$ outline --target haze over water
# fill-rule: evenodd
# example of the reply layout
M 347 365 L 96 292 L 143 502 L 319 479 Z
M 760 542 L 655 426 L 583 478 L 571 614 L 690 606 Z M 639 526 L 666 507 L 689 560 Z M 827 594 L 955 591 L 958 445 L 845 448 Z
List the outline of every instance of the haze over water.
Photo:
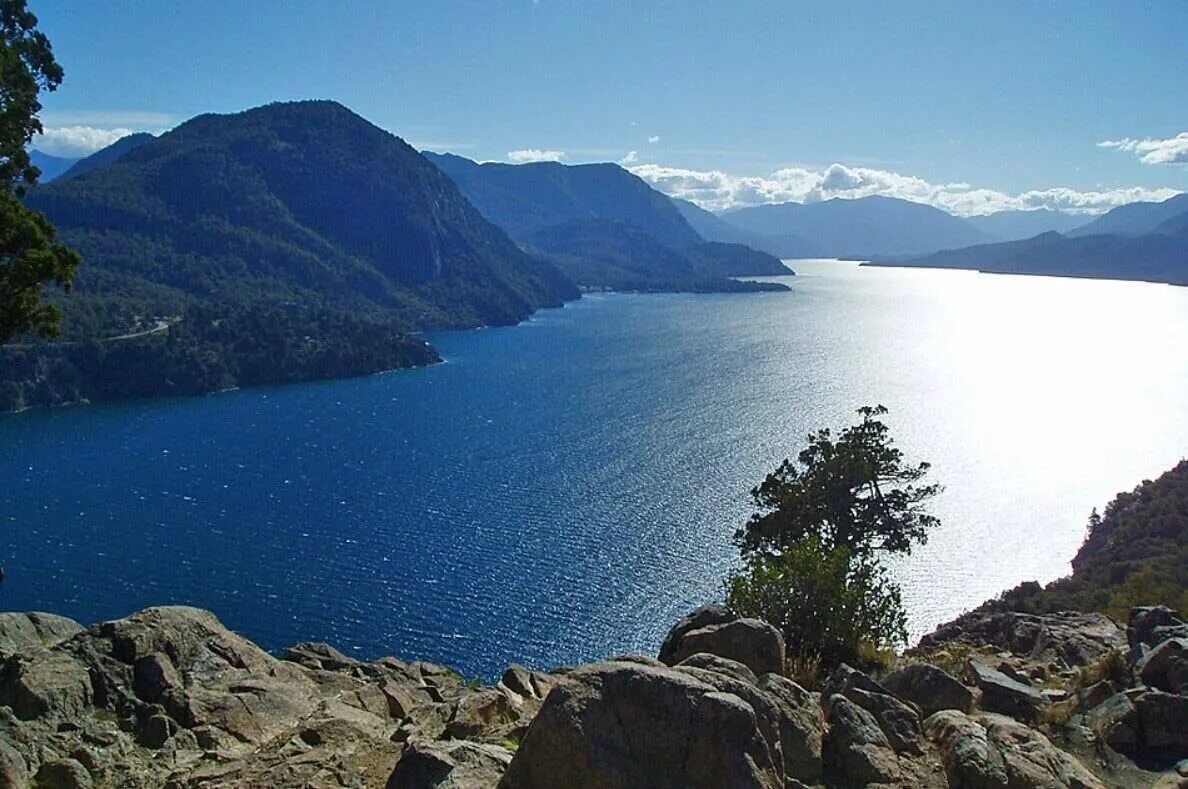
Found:
M 730 536 L 751 511 L 746 492 L 818 427 L 850 424 L 859 405 L 884 403 L 893 435 L 910 460 L 929 460 L 946 490 L 933 507 L 943 524 L 927 545 L 896 565 L 915 635 L 1024 579 L 1049 580 L 1067 572 L 1090 510 L 1188 455 L 1188 290 L 1147 284 L 869 268 L 830 261 L 797 261 L 791 292 L 756 295 L 594 295 L 516 327 L 435 335 L 445 365 L 361 379 L 236 392 L 206 397 L 0 416 L 0 560 L 8 570 L 0 610 L 51 610 L 89 623 L 155 604 L 188 603 L 212 609 L 231 627 L 275 650 L 302 640 L 327 640 L 350 654 L 434 659 L 488 677 L 513 660 L 540 668 L 632 651 L 654 652 L 667 627 L 689 607 L 720 596 L 722 579 L 737 560 Z

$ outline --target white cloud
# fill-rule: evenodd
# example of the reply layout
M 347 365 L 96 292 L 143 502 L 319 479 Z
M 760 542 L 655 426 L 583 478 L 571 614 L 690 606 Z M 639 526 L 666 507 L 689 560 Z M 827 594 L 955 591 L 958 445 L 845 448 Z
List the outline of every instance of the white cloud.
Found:
M 1188 132 L 1181 132 L 1174 137 L 1166 139 L 1147 138 L 1143 139 L 1127 138 L 1099 142 L 1098 146 L 1136 153 L 1142 162 L 1149 164 L 1188 164 Z
M 132 128 L 99 128 L 91 126 L 78 125 L 61 127 L 48 127 L 32 140 L 32 146 L 47 154 L 74 158 L 86 156 L 132 133 Z
M 660 142 L 661 138 L 659 135 L 653 135 L 648 137 L 648 142 L 653 144 Z
M 531 148 L 509 151 L 506 158 L 513 163 L 551 162 L 557 162 L 565 159 L 565 152 L 556 150 L 546 150 Z
M 981 215 L 1006 210 L 1030 210 L 1044 208 L 1082 214 L 1098 214 L 1120 205 L 1140 200 L 1159 201 L 1173 197 L 1179 190 L 1135 187 L 1093 191 L 1082 191 L 1060 187 L 1011 194 L 961 183 L 934 184 L 918 177 L 877 169 L 848 166 L 836 163 L 822 170 L 798 167 L 786 168 L 764 176 L 737 176 L 716 170 L 702 171 L 641 163 L 628 169 L 666 194 L 692 201 L 711 211 L 779 202 L 813 202 L 836 197 L 849 198 L 882 195 L 931 205 L 959 216 Z
M 636 164 L 639 160 L 639 156 L 637 151 L 633 150 L 627 153 L 624 157 L 617 162 L 620 166 L 627 167 Z

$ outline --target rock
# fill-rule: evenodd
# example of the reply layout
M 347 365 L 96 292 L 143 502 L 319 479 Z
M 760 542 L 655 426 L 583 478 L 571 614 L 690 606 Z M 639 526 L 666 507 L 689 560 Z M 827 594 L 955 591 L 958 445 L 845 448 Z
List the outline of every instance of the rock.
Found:
M 480 735 L 495 736 L 499 739 L 503 739 L 503 732 L 499 732 L 500 728 L 516 721 L 518 717 L 507 696 L 497 689 L 478 690 L 463 697 L 459 702 L 453 717 L 445 727 L 445 737 L 457 739 L 466 739 L 479 737 Z
M 1113 696 L 1119 690 L 1110 680 L 1102 680 L 1077 693 L 1077 699 L 1078 709 L 1083 712 L 1091 710 Z
M 936 667 L 926 664 L 912 664 L 883 678 L 882 684 L 894 695 L 916 705 L 925 718 L 943 709 L 952 709 L 968 713 L 972 708 L 974 700 L 972 691 L 951 675 Z
M 661 788 L 782 787 L 782 770 L 760 730 L 755 709 L 738 696 L 718 691 L 714 686 L 678 670 L 617 662 L 580 666 L 560 680 L 529 727 L 500 785 L 509 789 L 536 787 L 584 788 L 642 786 Z
M 28 653 L 40 649 L 49 649 L 83 631 L 83 627 L 73 620 L 51 614 L 35 612 L 27 613 L 5 613 L 0 613 L 0 654 Z
M 29 779 L 28 772 L 28 767 L 24 759 L 14 746 L 6 742 L 4 738 L 0 737 L 0 789 L 24 789 L 28 784 Z
M 1042 693 L 1031 687 L 1018 682 L 998 671 L 975 661 L 970 661 L 970 670 L 982 693 L 981 702 L 983 709 L 1004 714 L 1025 721 L 1034 722 L 1040 710 L 1048 704 Z
M 356 666 L 360 662 L 346 656 L 334 647 L 324 643 L 303 643 L 291 647 L 283 653 L 282 659 L 316 670 L 339 671 Z
M 755 686 L 758 682 L 758 678 L 753 671 L 741 663 L 716 655 L 704 653 L 698 653 L 681 661 L 677 667 L 699 668 L 717 672 L 732 677 Z
M 1071 756 L 1052 745 L 1043 735 L 1012 719 L 999 715 L 985 714 L 972 717 L 955 710 L 944 710 L 929 717 L 924 723 L 925 734 L 938 746 L 951 786 L 972 789 L 1038 789 L 1052 787 L 1078 787 L 1082 789 L 1097 789 L 1103 786 L 1098 779 Z
M 47 762 L 41 765 L 35 777 L 38 789 L 89 789 L 93 785 L 90 775 L 82 764 L 72 759 L 60 759 Z
M 990 646 L 1039 663 L 1052 662 L 1064 667 L 1077 667 L 1091 664 L 1112 650 L 1126 648 L 1126 632 L 1108 616 L 1095 613 L 1063 612 L 1041 615 L 1006 612 L 991 614 L 973 612 L 944 625 L 921 639 L 920 647 L 927 649 L 941 648 L 951 643 L 960 643 L 976 647 Z
M 836 694 L 829 697 L 827 718 L 830 726 L 824 749 L 825 766 L 840 776 L 860 785 L 897 782 L 900 774 L 897 756 L 890 743 L 873 715 L 844 696 Z
M 738 617 L 721 604 L 708 604 L 698 608 L 678 621 L 671 629 L 662 643 L 659 654 L 660 661 L 667 665 L 672 665 L 680 661 L 674 657 L 679 643 L 686 633 L 713 625 L 722 624 L 733 621 Z
M 872 693 L 891 695 L 891 691 L 864 673 L 842 662 L 829 676 L 824 683 L 825 695 L 842 694 L 851 689 L 856 688 Z
M 758 687 L 772 698 L 778 707 L 779 721 L 779 735 L 784 762 L 784 775 L 790 786 L 796 780 L 809 784 L 818 783 L 822 773 L 822 750 L 824 726 L 819 694 L 808 691 L 793 681 L 777 674 L 766 674 L 759 681 Z
M 138 740 L 144 746 L 153 749 L 160 749 L 179 728 L 178 724 L 173 720 L 165 715 L 158 714 L 150 717 L 142 728 Z
M 89 705 L 93 694 L 92 678 L 86 668 L 68 656 L 55 652 L 41 650 L 29 656 L 12 656 L 0 669 L 0 705 L 10 707 L 18 718 L 28 720 L 41 718 L 66 719 L 80 716 Z
M 1155 646 L 1139 659 L 1135 666 L 1135 672 L 1146 685 L 1171 693 L 1188 694 L 1188 638 L 1170 638 Z
M 1188 753 L 1188 697 L 1155 690 L 1134 690 L 1114 695 L 1089 713 L 1089 724 L 1100 739 L 1116 751 L 1143 763 L 1173 763 Z
M 782 674 L 784 669 L 784 644 L 782 635 L 776 628 L 760 620 L 736 617 L 719 606 L 707 606 L 694 612 L 676 624 L 665 639 L 659 655 L 661 661 L 668 665 L 674 665 L 698 653 L 707 653 L 733 660 L 746 666 L 757 675 L 768 673 Z
M 1136 607 L 1131 610 L 1129 624 L 1127 630 L 1127 641 L 1135 657 L 1141 657 L 1145 647 L 1152 647 L 1171 637 L 1188 637 L 1188 626 L 1176 612 L 1165 606 Z
M 182 682 L 168 656 L 156 653 L 139 658 L 133 667 L 135 693 L 142 700 L 149 703 L 158 703 L 167 692 L 182 688 Z
M 874 693 L 855 687 L 843 693 L 846 698 L 872 714 L 895 752 L 918 752 L 921 729 L 920 715 L 916 710 L 893 696 L 879 693 Z
M 512 758 L 511 753 L 500 746 L 456 740 L 432 741 L 413 739 L 409 743 L 386 784 L 387 789 L 428 789 L 435 786 L 444 789 L 486 789 L 496 786 Z

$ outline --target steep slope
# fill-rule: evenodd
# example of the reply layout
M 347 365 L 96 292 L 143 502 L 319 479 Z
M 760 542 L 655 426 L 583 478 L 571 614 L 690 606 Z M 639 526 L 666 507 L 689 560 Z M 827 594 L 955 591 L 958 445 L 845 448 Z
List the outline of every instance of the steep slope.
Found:
M 791 274 L 776 258 L 735 245 L 701 244 L 681 251 L 659 243 L 651 234 L 635 225 L 603 219 L 583 219 L 544 227 L 530 235 L 526 242 L 530 248 L 546 254 L 574 281 L 589 289 L 656 291 L 680 290 L 698 292 L 785 290 L 785 286 L 772 283 L 747 283 L 724 279 L 733 270 L 742 269 L 754 274 Z
M 1115 208 L 1095 220 L 1069 232 L 1069 236 L 1082 236 L 1107 234 L 1124 235 L 1139 235 L 1152 232 L 1162 223 L 1188 211 L 1188 193 L 1184 193 L 1158 203 L 1146 202 L 1136 202 Z
M 31 161 L 41 172 L 39 183 L 48 183 L 56 179 L 76 164 L 80 160 L 72 158 L 55 156 L 32 148 L 29 152 Z
M 670 198 L 681 214 L 695 231 L 707 241 L 731 244 L 741 244 L 781 257 L 812 257 L 813 251 L 807 242 L 794 236 L 775 238 L 748 231 L 731 224 L 713 213 L 704 209 L 689 201 L 677 198 Z
M 1000 241 L 1009 241 L 1029 238 L 1048 232 L 1067 233 L 1087 223 L 1090 218 L 1047 209 L 1003 211 L 981 216 L 968 217 L 967 221 L 988 235 Z
M 0 408 L 132 396 L 200 392 L 250 384 L 358 374 L 433 361 L 437 355 L 409 330 L 514 323 L 536 310 L 578 296 L 577 288 L 551 264 L 529 256 L 466 201 L 451 181 L 404 142 L 331 101 L 274 104 L 234 115 L 202 115 L 155 139 L 141 140 L 112 161 L 34 191 L 29 205 L 46 213 L 85 260 L 74 294 L 65 300 L 67 342 L 9 347 L 0 370 Z
M 1172 219 L 1166 225 L 1169 232 L 1151 233 L 1139 236 L 1101 235 L 1068 238 L 1054 232 L 1021 241 L 980 245 L 954 250 L 947 250 L 920 258 L 890 261 L 877 261 L 873 264 L 912 267 L 970 269 L 998 273 L 1012 273 L 1146 281 L 1188 285 L 1188 224 Z
M 463 193 L 488 220 L 503 228 L 514 238 L 522 240 L 541 229 L 573 220 L 600 219 L 630 224 L 646 231 L 664 245 L 678 249 L 703 240 L 689 225 L 667 197 L 651 188 L 647 183 L 615 164 L 564 165 L 553 162 L 514 165 L 495 163 L 480 164 L 451 154 L 425 153 L 426 157 L 454 180 Z
M 155 139 L 154 135 L 144 132 L 128 134 L 110 145 L 80 160 L 75 161 L 71 167 L 61 175 L 62 179 L 67 179 L 76 177 L 95 168 L 115 161 L 130 151 L 142 145 Z
M 235 115 L 201 115 L 159 138 L 146 141 L 110 163 L 38 191 L 29 204 L 47 214 L 88 261 L 79 280 L 80 292 L 119 295 L 123 286 L 165 286 L 190 296 L 221 301 L 305 299 L 345 307 L 378 308 L 418 328 L 514 322 L 573 293 L 547 264 L 530 259 L 465 201 L 451 182 L 402 141 L 331 101 L 273 104 Z
M 789 203 L 764 205 L 730 211 L 719 216 L 738 228 L 774 239 L 800 238 L 807 242 L 817 254 L 836 257 L 857 257 L 923 254 L 937 250 L 966 246 L 991 240 L 989 236 L 966 221 L 930 206 L 887 197 L 872 196 L 856 199 L 835 199 L 809 204 Z

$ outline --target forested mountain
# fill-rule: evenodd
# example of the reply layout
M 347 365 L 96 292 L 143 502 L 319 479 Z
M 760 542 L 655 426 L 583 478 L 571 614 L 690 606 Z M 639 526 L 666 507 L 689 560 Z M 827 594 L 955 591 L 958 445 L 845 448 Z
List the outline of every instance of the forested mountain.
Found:
M 811 246 L 804 240 L 794 236 L 769 237 L 745 230 L 726 221 L 719 216 L 689 201 L 677 198 L 670 198 L 681 214 L 695 231 L 706 241 L 734 244 L 743 244 L 782 258 L 803 257 L 810 257 L 814 254 Z
M 484 216 L 499 225 L 524 246 L 547 257 L 576 282 L 589 289 L 676 291 L 737 291 L 757 288 L 730 281 L 729 276 L 792 274 L 771 255 L 735 244 L 708 247 L 669 198 L 650 187 L 646 182 L 615 164 L 566 165 L 550 162 L 515 165 L 492 163 L 479 164 L 453 154 L 425 154 L 450 176 Z
M 202 115 L 83 174 L 35 189 L 27 201 L 59 226 L 61 238 L 85 256 L 75 295 L 65 300 L 67 340 L 137 333 L 164 323 L 170 327 L 150 339 L 159 343 L 180 335 L 189 339 L 172 350 L 195 363 L 179 364 L 167 354 L 136 369 L 146 394 L 156 393 L 168 369 L 199 380 L 212 367 L 229 370 L 218 385 L 259 382 L 239 357 L 246 353 L 226 335 L 222 314 L 234 325 L 250 325 L 249 316 L 268 316 L 290 326 L 264 331 L 275 339 L 274 355 L 300 360 L 302 350 L 314 347 L 356 359 L 276 371 L 275 380 L 319 376 L 327 368 L 368 371 L 422 360 L 403 339 L 376 353 L 355 341 L 369 323 L 377 336 L 394 337 L 410 330 L 514 323 L 540 307 L 558 305 L 578 291 L 553 265 L 525 254 L 505 233 L 485 220 L 462 196 L 449 178 L 404 142 L 335 103 L 316 101 L 270 105 L 234 115 Z M 51 393 L 28 385 L 46 364 L 28 366 L 33 378 L 14 378 L 15 364 L 2 365 L 12 406 L 97 395 L 96 381 L 111 370 L 77 368 L 48 383 Z M 48 355 L 72 354 L 59 346 L 33 346 Z
M 102 149 L 82 159 L 76 161 L 61 177 L 65 179 L 76 177 L 95 168 L 115 161 L 127 153 L 143 144 L 155 139 L 154 135 L 144 132 L 128 134 Z
M 1020 241 L 981 245 L 940 252 L 919 258 L 873 264 L 918 267 L 970 269 L 998 273 L 1036 274 L 1147 281 L 1188 285 L 1188 211 L 1183 215 L 1168 220 L 1155 232 L 1139 235 L 1101 235 L 1066 237 L 1054 232 Z
M 80 160 L 48 154 L 36 149 L 29 150 L 31 162 L 41 171 L 40 182 L 47 183 L 56 179 L 68 170 Z
M 1067 233 L 1087 223 L 1091 218 L 1081 215 L 1075 215 L 1048 209 L 1002 211 L 986 215 L 970 217 L 966 221 L 996 240 L 1003 241 L 1026 239 L 1048 232 Z
M 1135 202 L 1115 208 L 1100 217 L 1069 232 L 1069 236 L 1082 236 L 1108 234 L 1121 235 L 1138 235 L 1154 232 L 1159 225 L 1179 215 L 1188 212 L 1188 193 L 1183 193 L 1161 202 Z
M 599 219 L 615 221 L 638 226 L 666 246 L 678 248 L 701 242 L 702 238 L 689 225 L 666 196 L 651 188 L 646 182 L 613 163 L 574 165 L 546 162 L 523 164 L 479 163 L 451 154 L 425 153 L 426 157 L 453 179 L 463 193 L 486 218 L 503 228 L 514 238 L 521 240 L 543 228 L 574 220 Z
M 717 292 L 728 291 L 783 290 L 783 285 L 738 282 L 723 278 L 722 271 L 731 269 L 747 274 L 791 274 L 776 258 L 740 245 L 704 243 L 678 250 L 660 243 L 654 236 L 636 225 L 604 219 L 572 220 L 543 228 L 531 234 L 526 242 L 530 248 L 546 254 L 571 278 L 581 286 L 593 289 L 607 288 L 616 290 Z
M 878 255 L 884 256 L 928 253 L 940 249 L 955 248 L 988 241 L 992 238 L 967 221 L 930 206 L 889 197 L 871 196 L 855 199 L 836 198 L 814 203 L 788 203 L 761 205 L 722 213 L 720 217 L 734 226 L 784 244 L 792 237 L 804 241 L 815 254 L 824 256 L 862 258 Z

